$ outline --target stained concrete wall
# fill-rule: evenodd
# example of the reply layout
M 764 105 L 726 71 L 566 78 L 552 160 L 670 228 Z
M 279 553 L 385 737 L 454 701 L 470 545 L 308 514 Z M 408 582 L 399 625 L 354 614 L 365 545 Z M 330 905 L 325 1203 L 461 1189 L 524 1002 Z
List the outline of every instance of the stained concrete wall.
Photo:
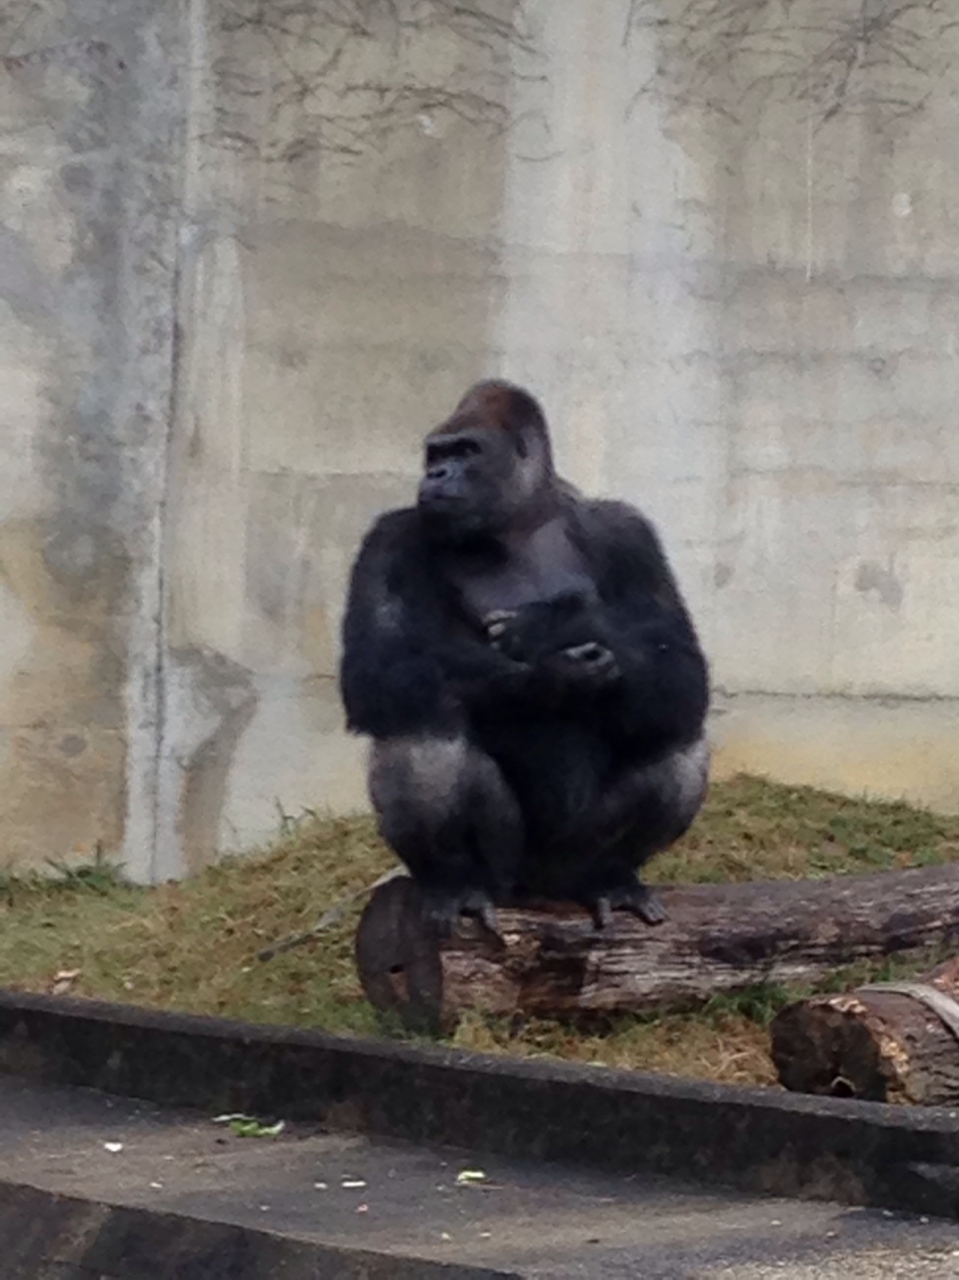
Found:
M 528 384 L 546 403 L 564 470 L 585 487 L 637 501 L 658 521 L 703 634 L 716 680 L 718 765 L 959 808 L 959 663 L 951 652 L 959 570 L 959 249 L 951 226 L 959 188 L 954 158 L 959 34 L 926 6 L 840 0 L 755 1 L 744 32 L 742 6 L 674 0 L 477 0 L 473 8 L 436 1 L 181 0 L 180 5 L 13 0 L 0 16 L 0 573 L 0 865 L 88 855 L 98 842 L 140 878 L 164 879 L 274 832 L 279 808 L 362 806 L 362 746 L 345 736 L 335 686 L 339 620 L 350 559 L 370 518 L 412 493 L 420 438 L 474 378 L 496 372 Z
M 151 3 L 39 3 L 11 0 L 0 11 L 0 643 L 0 865 L 44 864 L 44 860 L 118 853 L 128 838 L 145 851 L 152 846 L 155 820 L 151 780 L 158 724 L 157 642 L 161 587 L 159 529 L 171 404 L 179 139 L 182 113 L 177 66 L 181 44 L 177 15 Z

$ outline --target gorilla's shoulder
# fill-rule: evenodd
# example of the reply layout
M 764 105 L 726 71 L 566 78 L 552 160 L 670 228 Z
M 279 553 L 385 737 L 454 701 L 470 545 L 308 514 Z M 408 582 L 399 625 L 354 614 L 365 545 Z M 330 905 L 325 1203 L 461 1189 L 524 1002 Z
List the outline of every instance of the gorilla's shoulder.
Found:
M 397 508 L 385 511 L 375 518 L 370 528 L 370 533 L 397 534 L 418 528 L 419 516 L 415 507 L 409 507 Z
M 577 496 L 573 502 L 571 514 L 574 523 L 587 538 L 595 539 L 611 547 L 621 546 L 646 547 L 652 550 L 658 547 L 659 541 L 655 528 L 648 518 L 634 506 L 622 500 L 608 499 L 588 499 Z
M 421 520 L 415 507 L 407 507 L 387 511 L 379 515 L 371 525 L 364 539 L 364 545 L 368 548 L 394 549 L 398 551 L 420 545 L 422 539 Z

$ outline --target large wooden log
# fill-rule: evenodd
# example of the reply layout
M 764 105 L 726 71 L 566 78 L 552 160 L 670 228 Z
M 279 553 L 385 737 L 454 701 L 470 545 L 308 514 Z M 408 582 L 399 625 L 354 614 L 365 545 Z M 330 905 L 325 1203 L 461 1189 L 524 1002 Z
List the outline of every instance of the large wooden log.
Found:
M 586 912 L 563 904 L 534 909 L 500 909 L 498 935 L 474 921 L 464 921 L 452 937 L 440 945 L 421 922 L 419 890 L 404 876 L 380 887 L 371 898 L 358 927 L 355 956 L 363 988 L 374 1005 L 412 1025 L 450 1025 L 462 1011 L 473 1008 L 497 1014 L 560 1015 L 585 1012 L 644 1011 L 665 1005 L 692 1006 L 718 993 L 739 991 L 761 982 L 782 983 L 817 981 L 840 965 L 959 938 L 959 865 L 860 876 L 837 877 L 815 881 L 778 881 L 665 888 L 660 891 L 670 919 L 653 928 L 620 911 L 608 929 L 598 933 Z
M 843 994 L 815 997 L 789 1006 L 776 1016 L 771 1027 L 772 1055 L 782 1083 L 794 1091 L 890 1102 L 954 1106 L 959 1100 L 959 958 L 953 958 L 911 981 L 869 985 Z

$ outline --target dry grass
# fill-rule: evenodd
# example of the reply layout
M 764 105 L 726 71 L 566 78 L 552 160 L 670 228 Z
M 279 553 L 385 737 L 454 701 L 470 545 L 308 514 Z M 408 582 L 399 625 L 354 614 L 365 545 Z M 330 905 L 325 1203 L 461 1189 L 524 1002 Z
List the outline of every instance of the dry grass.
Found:
M 359 906 L 317 941 L 262 964 L 254 956 L 260 946 L 310 926 L 329 904 L 393 865 L 368 819 L 306 820 L 290 824 L 270 850 L 224 861 L 185 884 L 143 890 L 123 884 L 108 867 L 77 868 L 55 879 L 9 878 L 0 881 L 0 985 L 35 991 L 49 990 L 58 972 L 79 970 L 72 994 L 270 1022 L 320 1027 L 345 1034 L 384 1034 L 384 1029 L 361 996 L 352 963 L 352 938 Z M 812 876 L 923 865 L 959 857 L 959 819 L 940 818 L 900 804 L 879 804 L 741 778 L 717 785 L 691 835 L 654 865 L 656 880 L 710 881 Z M 615 1018 L 587 1032 L 542 1019 L 511 1029 L 504 1022 L 473 1016 L 463 1020 L 452 1042 L 467 1048 L 525 1056 L 550 1056 L 729 1081 L 774 1083 L 764 1027 L 784 993 L 767 991 L 715 1002 L 697 1014 Z
M 852 799 L 803 787 L 789 787 L 743 776 L 714 786 L 701 816 L 685 839 L 651 865 L 649 878 L 664 882 L 713 882 L 779 878 L 812 878 L 928 865 L 959 859 L 959 817 L 941 817 L 905 804 Z

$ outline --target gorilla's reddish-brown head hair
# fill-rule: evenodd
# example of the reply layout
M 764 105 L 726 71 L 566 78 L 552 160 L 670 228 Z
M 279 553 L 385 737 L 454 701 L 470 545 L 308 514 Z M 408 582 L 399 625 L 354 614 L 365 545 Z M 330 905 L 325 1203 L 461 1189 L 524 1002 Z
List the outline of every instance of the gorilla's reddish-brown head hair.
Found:
M 461 399 L 449 419 L 436 429 L 430 435 L 446 435 L 479 430 L 503 431 L 509 435 L 521 454 L 526 453 L 532 437 L 538 437 L 548 457 L 549 445 L 548 429 L 543 411 L 534 397 L 523 389 L 507 382 L 498 380 L 485 380 L 474 385 Z

